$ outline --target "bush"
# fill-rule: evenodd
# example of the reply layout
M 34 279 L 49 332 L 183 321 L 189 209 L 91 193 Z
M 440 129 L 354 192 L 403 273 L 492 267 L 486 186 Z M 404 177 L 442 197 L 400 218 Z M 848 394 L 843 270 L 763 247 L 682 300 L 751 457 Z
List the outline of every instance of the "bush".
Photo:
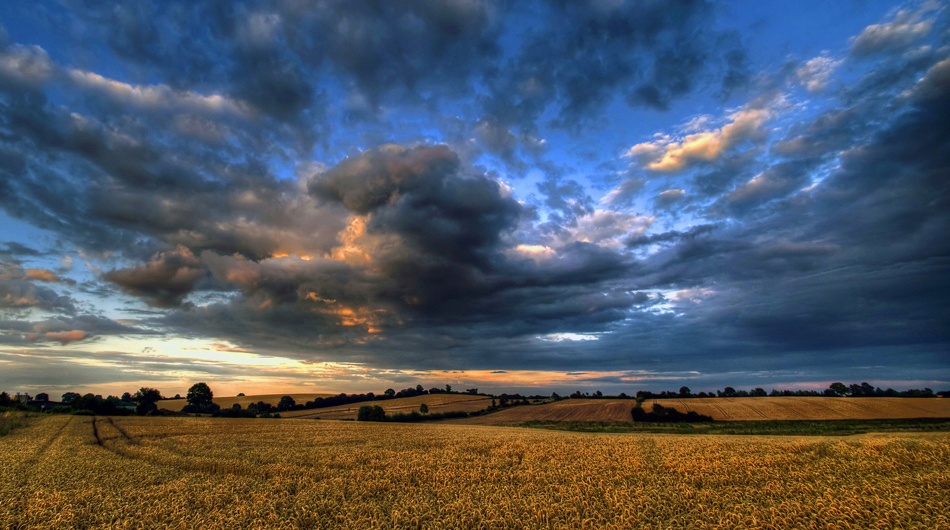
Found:
M 408 413 L 397 413 L 390 416 L 386 416 L 383 421 L 392 422 L 412 422 L 435 421 L 444 419 L 469 417 L 469 413 L 461 411 L 450 411 L 438 413 L 432 413 L 424 415 L 416 411 Z
M 220 405 L 213 403 L 208 404 L 203 404 L 199 406 L 192 404 L 187 405 L 182 408 L 181 412 L 189 414 L 194 414 L 201 413 L 208 414 L 217 415 L 221 409 Z
M 29 412 L 15 411 L 11 410 L 7 407 L 0 407 L 0 436 L 4 436 L 8 434 L 13 430 L 18 428 L 27 426 L 34 415 Z
M 369 406 L 371 405 L 364 405 L 359 408 L 357 416 L 357 421 L 386 421 L 386 416 L 385 412 L 380 405 Z
M 684 414 L 672 407 L 665 407 L 658 404 L 653 406 L 653 411 L 648 413 L 642 408 L 640 403 L 638 402 L 631 411 L 633 421 L 660 423 L 683 423 L 712 422 L 713 418 L 709 416 L 697 414 L 694 410 Z
M 231 408 L 227 409 L 222 409 L 212 414 L 215 417 L 238 418 L 253 418 L 257 415 L 251 411 L 245 409 L 235 408 Z

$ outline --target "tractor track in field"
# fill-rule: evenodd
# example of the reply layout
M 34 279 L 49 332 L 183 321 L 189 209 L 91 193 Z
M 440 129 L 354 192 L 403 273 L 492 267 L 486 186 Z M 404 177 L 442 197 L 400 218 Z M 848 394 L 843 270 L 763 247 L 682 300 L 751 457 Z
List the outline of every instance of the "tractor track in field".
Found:
M 267 478 L 268 474 L 249 469 L 237 468 L 222 469 L 222 465 L 227 464 L 226 462 L 211 461 L 196 461 L 188 462 L 185 454 L 168 447 L 155 447 L 160 451 L 182 460 L 178 463 L 160 458 L 158 454 L 154 456 L 142 454 L 130 448 L 134 446 L 140 446 L 139 442 L 113 421 L 111 417 L 96 417 L 92 424 L 95 437 L 99 446 L 111 453 L 122 458 L 175 469 L 184 472 L 193 472 L 225 476 L 233 475 L 262 478 Z M 111 438 L 104 438 L 102 432 L 104 425 L 113 428 L 120 436 Z M 167 436 L 154 436 L 151 438 L 163 438 Z
M 724 418 L 728 418 L 731 417 L 722 407 L 717 404 L 710 404 L 714 407 L 720 412 Z
M 754 412 L 755 414 L 764 419 L 768 419 L 768 416 L 756 408 L 751 405 L 745 403 L 741 403 L 742 406 L 746 407 Z
M 34 475 L 33 470 L 43 458 L 49 448 L 61 438 L 66 427 L 73 421 L 74 417 L 69 417 L 55 432 L 46 439 L 32 455 L 21 463 L 18 484 L 18 488 L 25 491 L 28 487 L 30 477 Z M 27 508 L 28 496 L 20 496 L 20 512 L 25 513 Z
M 715 408 L 719 411 L 723 418 L 727 418 L 731 417 L 722 407 L 717 404 L 708 402 L 703 398 L 699 398 L 699 402 L 702 404 L 709 405 Z
M 845 419 L 847 418 L 845 415 L 838 411 L 832 408 L 822 404 L 818 403 L 811 403 L 816 406 L 824 409 L 830 412 L 835 415 Z

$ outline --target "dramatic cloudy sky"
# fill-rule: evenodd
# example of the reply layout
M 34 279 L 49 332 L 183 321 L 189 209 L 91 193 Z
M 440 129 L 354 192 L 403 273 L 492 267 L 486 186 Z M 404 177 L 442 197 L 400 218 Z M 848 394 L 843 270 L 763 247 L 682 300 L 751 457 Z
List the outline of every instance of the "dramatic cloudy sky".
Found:
M 136 2 L 10 0 L 0 3 L 0 390 L 120 392 L 148 384 L 172 395 L 201 380 L 222 394 L 290 391 L 377 391 L 414 385 L 532 391 L 676 389 L 825 387 L 831 380 L 941 389 L 950 387 L 950 16 L 945 2 L 810 1 L 478 0 L 202 2 L 157 0 Z

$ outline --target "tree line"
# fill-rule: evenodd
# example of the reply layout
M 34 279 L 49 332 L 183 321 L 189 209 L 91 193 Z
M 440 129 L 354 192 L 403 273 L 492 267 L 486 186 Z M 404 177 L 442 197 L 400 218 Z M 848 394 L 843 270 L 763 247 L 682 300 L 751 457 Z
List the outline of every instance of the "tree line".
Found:
M 834 382 L 825 390 L 779 390 L 773 389 L 769 392 L 760 387 L 748 390 L 736 389 L 730 386 L 711 392 L 703 392 L 693 393 L 689 387 L 683 386 L 677 391 L 666 391 L 656 392 L 640 390 L 632 397 L 624 393 L 614 396 L 604 395 L 600 390 L 593 393 L 583 393 L 578 390 L 567 397 L 572 398 L 603 399 L 629 399 L 638 398 L 651 399 L 737 397 L 796 396 L 857 397 L 950 397 L 950 391 L 935 392 L 929 388 L 898 391 L 892 388 L 882 389 L 865 382 L 847 385 L 840 382 Z M 556 392 L 553 397 L 560 399 Z
M 883 389 L 865 382 L 847 385 L 841 382 L 834 382 L 825 390 L 772 390 L 768 393 L 761 387 L 745 390 L 729 387 L 713 392 L 693 393 L 689 387 L 683 386 L 677 391 L 637 391 L 633 397 L 624 393 L 614 396 L 605 395 L 600 391 L 583 393 L 579 390 L 567 396 L 561 396 L 555 392 L 550 396 L 539 395 L 527 396 L 504 393 L 493 397 L 491 406 L 472 414 L 488 413 L 512 406 L 543 403 L 567 399 L 644 399 L 788 396 L 878 397 L 912 397 L 917 398 L 950 397 L 950 391 L 935 392 L 929 388 L 898 391 L 891 388 Z M 477 388 L 467 389 L 463 392 L 453 391 L 451 385 L 425 390 L 421 384 L 397 391 L 390 388 L 381 393 L 345 394 L 317 398 L 299 405 L 290 395 L 283 396 L 276 405 L 261 401 L 249 404 L 246 408 L 237 403 L 225 410 L 213 402 L 213 393 L 207 383 L 199 382 L 190 387 L 185 398 L 188 403 L 181 411 L 185 414 L 207 414 L 224 417 L 279 417 L 280 412 L 331 407 L 363 402 L 379 401 L 430 394 L 464 394 L 489 396 L 478 392 Z M 158 403 L 166 399 L 157 388 L 143 387 L 134 393 L 126 392 L 120 396 L 107 396 L 67 392 L 62 395 L 60 403 L 51 401 L 45 392 L 24 403 L 5 392 L 0 392 L 0 407 L 4 410 L 17 410 L 88 415 L 154 415 L 175 413 L 158 409 Z M 425 421 L 439 417 L 425 412 L 413 412 L 388 416 L 388 420 L 369 420 L 374 421 Z

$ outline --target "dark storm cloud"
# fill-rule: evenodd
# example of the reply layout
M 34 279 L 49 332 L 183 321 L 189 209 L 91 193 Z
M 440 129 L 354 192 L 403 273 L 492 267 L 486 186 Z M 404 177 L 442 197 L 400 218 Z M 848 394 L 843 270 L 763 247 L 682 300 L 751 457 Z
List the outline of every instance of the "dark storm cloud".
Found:
M 556 105 L 559 123 L 569 128 L 589 122 L 621 91 L 632 104 L 665 109 L 673 99 L 691 91 L 712 63 L 719 61 L 718 54 L 728 52 L 722 49 L 719 37 L 708 22 L 714 15 L 713 5 L 703 2 L 684 2 L 673 8 L 663 2 L 633 2 L 607 3 L 555 1 L 525 8 L 532 18 L 543 23 L 527 33 L 520 51 L 497 73 L 487 78 L 493 94 L 483 102 L 489 116 L 529 128 L 550 104 Z M 734 85 L 740 81 L 734 74 L 729 82 Z M 731 63 L 736 67 L 741 61 L 734 56 Z
M 908 353 L 938 360 L 948 338 L 945 323 L 950 315 L 947 299 L 950 246 L 944 236 L 950 224 L 950 189 L 944 177 L 950 167 L 950 129 L 942 118 L 950 109 L 950 91 L 946 90 L 950 60 L 935 64 L 913 88 L 895 98 L 896 116 L 868 138 L 860 124 L 875 120 L 873 106 L 857 110 L 848 118 L 854 125 L 841 129 L 840 114 L 820 116 L 795 137 L 798 144 L 845 148 L 838 167 L 810 192 L 795 194 L 779 200 L 746 204 L 747 212 L 757 211 L 757 220 L 741 225 L 732 225 L 685 240 L 675 233 L 633 239 L 630 244 L 675 241 L 671 246 L 646 259 L 643 267 L 650 273 L 641 277 L 648 285 L 694 288 L 677 303 L 702 349 L 715 352 L 719 345 L 743 341 L 765 361 L 768 351 L 836 351 L 854 347 L 877 348 L 902 345 Z M 795 178 L 794 164 L 783 168 L 780 179 Z M 676 336 L 686 338 L 686 329 L 677 329 Z M 773 197 L 768 187 L 760 199 Z M 694 286 L 705 286 L 709 291 L 696 291 Z M 734 191 L 723 199 L 737 198 Z
M 487 269 L 497 252 L 501 236 L 514 228 L 522 208 L 512 197 L 503 195 L 500 184 L 484 175 L 461 175 L 457 156 L 444 146 L 431 146 L 406 149 L 396 146 L 386 146 L 365 152 L 357 158 L 344 160 L 340 165 L 315 178 L 310 185 L 311 192 L 326 200 L 335 200 L 356 214 L 373 214 L 366 226 L 368 235 L 398 234 L 412 256 L 431 256 L 434 263 L 455 263 Z M 393 255 L 393 259 L 402 261 L 401 257 Z M 400 266 L 414 267 L 409 262 Z
M 166 307 L 178 305 L 195 287 L 204 275 L 198 260 L 187 247 L 180 246 L 174 250 L 156 254 L 150 262 L 138 267 L 110 271 L 104 274 L 103 278 L 118 285 L 122 290 L 130 294 L 147 298 L 151 306 Z
M 114 7 L 95 2 L 77 3 L 75 12 L 83 17 L 90 31 L 102 37 L 114 52 L 145 77 L 159 73 L 164 78 L 172 78 L 174 86 L 192 88 L 235 80 L 231 94 L 240 95 L 275 118 L 291 122 L 308 109 L 319 113 L 314 82 L 326 68 L 355 84 L 374 110 L 389 91 L 404 95 L 445 88 L 466 89 L 468 77 L 497 55 L 499 27 L 496 12 L 506 7 L 485 2 L 421 0 L 399 4 L 360 2 L 319 3 L 315 2 L 231 2 L 224 4 L 197 4 L 190 2 L 146 2 Z
M 119 249 L 141 258 L 181 243 L 195 249 L 213 248 L 222 252 L 238 252 L 258 257 L 272 254 L 282 246 L 300 252 L 311 246 L 324 250 L 332 246 L 340 220 L 330 211 L 312 209 L 312 202 L 298 192 L 293 181 L 278 181 L 259 160 L 229 161 L 229 148 L 209 150 L 206 144 L 183 137 L 145 128 L 103 103 L 101 121 L 70 114 L 47 104 L 44 99 L 20 93 L 10 93 L 0 109 L 5 113 L 4 129 L 10 133 L 9 141 L 21 150 L 15 154 L 22 163 L 2 168 L 7 177 L 0 184 L 5 192 L 0 200 L 9 212 L 38 226 L 66 235 L 77 244 L 97 252 Z M 325 239 L 312 232 L 305 238 L 300 235 L 300 227 L 318 225 L 326 226 Z M 253 138 L 236 137 L 237 142 L 256 143 Z M 61 165 L 56 160 L 69 161 Z
M 228 283 L 243 293 L 240 300 L 187 309 L 162 321 L 186 332 L 223 334 L 259 347 L 276 345 L 342 347 L 340 360 L 356 354 L 352 349 L 373 351 L 374 337 L 366 329 L 384 330 L 387 347 L 406 347 L 425 335 L 454 337 L 449 341 L 460 345 L 486 336 L 517 337 L 533 333 L 547 333 L 560 327 L 598 330 L 623 318 L 625 308 L 643 296 L 610 287 L 611 293 L 591 295 L 590 288 L 616 280 L 631 266 L 621 255 L 593 244 L 575 242 L 560 249 L 558 259 L 540 263 L 513 254 L 511 234 L 518 224 L 522 208 L 491 178 L 462 168 L 457 157 L 443 145 L 409 148 L 386 146 L 362 153 L 312 177 L 309 188 L 322 202 L 339 203 L 358 216 L 329 257 L 310 259 L 252 260 L 205 251 L 198 260 L 223 284 Z M 128 271 L 132 276 L 153 279 L 152 268 L 161 268 L 155 263 Z M 162 267 L 162 278 L 178 276 L 172 271 Z
M 774 165 L 765 170 L 723 197 L 719 202 L 710 208 L 714 212 L 725 210 L 731 214 L 737 216 L 769 201 L 786 196 L 808 185 L 811 180 L 811 171 L 816 165 L 810 161 L 804 162 L 786 162 Z
M 627 240 L 627 245 L 633 248 L 652 244 L 674 242 L 684 239 L 692 239 L 716 229 L 715 225 L 708 224 L 695 226 L 684 232 L 678 231 L 671 231 L 648 235 L 640 234 Z
M 526 33 L 520 49 L 508 62 L 485 77 L 492 94 L 483 100 L 484 112 L 493 119 L 532 131 L 541 114 L 552 105 L 556 110 L 556 123 L 569 129 L 591 123 L 620 92 L 633 105 L 665 110 L 676 98 L 711 80 L 711 67 L 722 62 L 728 63 L 727 90 L 735 90 L 743 81 L 743 52 L 711 28 L 710 19 L 715 17 L 714 5 L 701 1 L 680 3 L 673 7 L 664 2 L 551 2 L 521 6 L 527 16 L 539 24 Z

